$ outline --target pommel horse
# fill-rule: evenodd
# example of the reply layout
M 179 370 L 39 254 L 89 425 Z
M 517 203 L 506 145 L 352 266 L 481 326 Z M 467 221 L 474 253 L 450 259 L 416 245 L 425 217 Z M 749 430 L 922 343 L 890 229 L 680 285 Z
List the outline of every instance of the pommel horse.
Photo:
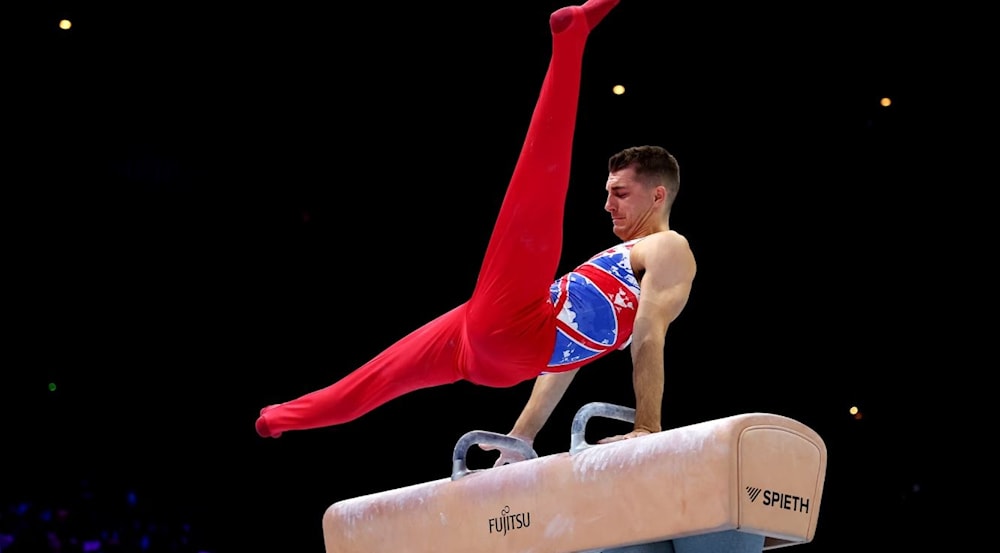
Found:
M 468 431 L 455 445 L 451 477 L 335 502 L 325 510 L 322 521 L 326 553 L 579 553 L 608 551 L 723 531 L 733 531 L 763 536 L 763 550 L 808 543 L 814 538 L 825 478 L 827 459 L 826 445 L 815 431 L 791 418 L 765 413 L 740 414 L 607 444 L 589 444 L 585 438 L 586 423 L 595 415 L 633 423 L 635 410 L 606 403 L 590 403 L 579 409 L 573 421 L 569 452 L 539 457 L 527 442 L 488 431 Z M 521 450 L 527 460 L 490 469 L 469 469 L 465 460 L 470 446 L 486 444 Z

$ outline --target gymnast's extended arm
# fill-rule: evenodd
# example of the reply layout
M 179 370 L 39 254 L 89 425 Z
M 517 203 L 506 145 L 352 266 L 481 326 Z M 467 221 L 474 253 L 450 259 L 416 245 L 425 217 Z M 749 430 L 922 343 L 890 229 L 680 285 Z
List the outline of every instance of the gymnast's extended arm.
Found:
M 602 439 L 598 443 L 607 443 L 661 431 L 661 413 L 664 385 L 664 348 L 666 334 L 669 326 L 680 314 L 687 302 L 696 270 L 695 261 L 686 238 L 670 230 L 651 235 L 633 249 L 633 264 L 641 266 L 643 271 L 640 281 L 640 295 L 630 348 L 633 367 L 633 384 L 636 401 L 636 411 L 633 431 L 627 434 Z
M 563 396 L 579 369 L 574 369 L 570 371 L 540 374 L 536 379 L 529 399 L 508 435 L 522 440 L 532 444 L 536 435 L 544 425 Z M 495 466 L 523 460 L 520 455 L 514 452 L 501 450 L 501 456 L 495 461 Z M 493 448 L 480 446 L 488 450 Z

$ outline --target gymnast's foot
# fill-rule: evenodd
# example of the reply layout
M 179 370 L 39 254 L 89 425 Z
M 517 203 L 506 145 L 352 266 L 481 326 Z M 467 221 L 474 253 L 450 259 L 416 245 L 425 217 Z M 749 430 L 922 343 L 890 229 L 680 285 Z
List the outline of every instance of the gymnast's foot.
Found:
M 266 437 L 277 438 L 281 436 L 281 432 L 272 433 L 269 427 L 265 414 L 268 411 L 278 406 L 277 404 L 261 408 L 260 415 L 255 424 L 256 430 L 261 437 Z
M 574 18 L 574 14 L 581 13 L 585 18 L 588 27 L 588 31 L 596 27 L 611 10 L 618 4 L 620 0 L 589 0 L 581 6 L 566 6 L 552 13 L 550 17 L 550 27 L 554 33 L 559 33 L 565 30 L 571 26 Z

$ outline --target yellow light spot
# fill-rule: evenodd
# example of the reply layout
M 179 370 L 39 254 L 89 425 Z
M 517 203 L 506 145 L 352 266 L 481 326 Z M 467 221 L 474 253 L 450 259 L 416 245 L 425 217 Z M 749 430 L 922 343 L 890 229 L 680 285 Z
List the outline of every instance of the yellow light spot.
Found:
M 624 94 L 625 89 L 623 85 L 615 85 L 613 88 L 613 93 L 616 95 L 620 95 Z
M 890 106 L 892 102 L 890 98 L 886 97 L 884 97 L 880 100 L 880 104 L 884 107 L 886 107 Z

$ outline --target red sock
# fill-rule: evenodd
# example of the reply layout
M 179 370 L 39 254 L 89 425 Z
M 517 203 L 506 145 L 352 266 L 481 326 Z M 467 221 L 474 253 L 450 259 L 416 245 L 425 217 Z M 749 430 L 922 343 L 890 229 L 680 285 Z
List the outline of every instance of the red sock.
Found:
M 583 6 L 568 6 L 560 9 L 553 13 L 550 18 L 550 26 L 553 32 L 560 33 L 572 24 L 572 12 L 578 9 L 582 9 L 586 18 L 588 26 L 588 30 L 595 28 L 612 9 L 618 4 L 620 0 L 588 0 Z

